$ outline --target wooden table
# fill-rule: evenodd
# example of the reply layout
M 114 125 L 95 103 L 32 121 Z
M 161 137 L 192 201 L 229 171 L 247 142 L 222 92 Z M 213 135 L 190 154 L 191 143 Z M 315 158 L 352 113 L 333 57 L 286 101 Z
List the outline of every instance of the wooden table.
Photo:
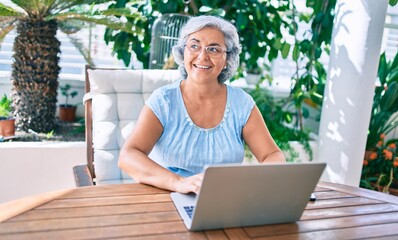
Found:
M 0 239 L 94 239 L 98 238 L 107 239 L 111 238 L 140 239 L 250 239 L 254 238 L 269 239 L 351 239 L 355 238 L 398 239 L 398 197 L 354 187 L 328 183 L 319 183 L 316 189 L 317 200 L 309 203 L 299 222 L 293 223 L 197 232 L 188 232 L 181 220 L 169 196 L 169 192 L 140 184 L 129 184 L 87 187 L 73 189 L 43 194 L 22 199 L 0 205 Z

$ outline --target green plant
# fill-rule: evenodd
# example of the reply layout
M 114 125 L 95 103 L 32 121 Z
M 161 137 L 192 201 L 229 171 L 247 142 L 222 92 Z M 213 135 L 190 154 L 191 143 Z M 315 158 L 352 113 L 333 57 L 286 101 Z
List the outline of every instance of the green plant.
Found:
M 4 120 L 12 117 L 12 108 L 11 106 L 12 102 L 10 98 L 8 98 L 6 94 L 4 94 L 0 101 L 0 120 Z
M 312 161 L 312 151 L 309 142 L 309 132 L 289 126 L 293 120 L 293 112 L 286 110 L 286 99 L 276 100 L 275 99 L 270 91 L 264 88 L 260 88 L 258 83 L 255 89 L 245 89 L 253 98 L 262 115 L 273 138 L 278 146 L 286 153 L 287 161 L 294 161 L 297 157 L 297 152 L 293 149 L 289 143 L 291 141 L 297 141 L 302 144 L 302 145 Z
M 54 130 L 52 130 L 46 134 L 46 138 L 49 139 L 51 139 L 54 135 Z
M 398 188 L 398 148 L 397 150 L 398 139 L 385 140 L 385 136 L 398 126 L 398 53 L 392 61 L 387 61 L 384 52 L 380 57 L 378 71 L 378 79 L 381 85 L 375 87 L 374 95 L 367 140 L 365 156 L 363 164 L 363 168 L 361 176 L 361 187 L 372 189 L 384 192 L 388 192 L 391 186 Z
M 290 26 L 290 33 L 294 38 L 294 45 L 291 56 L 296 66 L 295 72 L 292 78 L 292 85 L 290 97 L 294 104 L 296 109 L 297 127 L 303 130 L 303 119 L 306 113 L 303 103 L 309 101 L 321 107 L 324 87 L 327 78 L 327 74 L 323 63 L 319 62 L 322 55 L 329 54 L 333 26 L 334 12 L 334 8 L 336 4 L 336 0 L 317 1 L 313 0 L 306 0 L 306 6 L 312 9 L 312 13 L 298 13 L 294 4 L 291 1 L 292 19 L 295 19 Z M 299 22 L 303 22 L 306 24 L 310 24 L 311 28 L 309 32 L 305 32 L 303 36 L 297 36 Z
M 188 14 L 195 16 L 207 14 L 221 16 L 228 20 L 232 20 L 240 34 L 242 48 L 242 53 L 240 57 L 241 62 L 245 64 L 245 69 L 254 69 L 258 66 L 257 59 L 266 57 L 270 60 L 275 59 L 279 53 L 286 57 L 291 45 L 285 41 L 282 34 L 283 30 L 288 28 L 291 22 L 287 20 L 291 1 L 287 0 L 273 1 L 261 1 L 257 0 L 243 1 L 228 0 L 224 1 L 196 0 L 189 2 Z M 151 38 L 151 31 L 154 23 L 161 14 L 172 13 L 185 13 L 185 8 L 184 1 L 165 1 L 161 0 L 143 1 L 139 1 L 118 0 L 113 4 L 109 5 L 109 9 L 118 8 L 128 6 L 136 10 L 141 14 L 141 18 L 127 18 L 128 21 L 135 26 L 135 33 L 118 32 L 108 28 L 104 36 L 106 43 L 113 43 L 113 52 L 118 58 L 123 60 L 127 67 L 130 63 L 132 52 L 136 54 L 138 60 L 143 63 L 144 68 L 148 68 Z
M 391 186 L 392 187 L 398 188 L 398 149 L 397 147 L 398 143 L 398 139 L 392 139 L 385 142 L 385 134 L 380 134 L 378 142 L 373 150 L 366 152 L 364 161 L 363 162 L 363 168 L 361 177 L 360 186 L 366 188 L 376 190 L 383 192 L 388 192 Z
M 70 93 L 71 87 L 71 85 L 69 84 L 65 84 L 65 85 L 60 87 L 61 91 L 61 93 L 66 99 L 64 104 L 61 104 L 61 106 L 67 107 L 72 106 L 74 105 L 68 104 L 68 102 L 69 96 L 72 100 L 78 93 L 77 91 L 71 91 Z
M 366 146 L 367 151 L 375 148 L 379 140 L 379 136 L 382 134 L 386 135 L 398 126 L 398 57 L 398 53 L 392 61 L 387 61 L 384 52 L 380 57 L 378 72 L 378 77 L 380 85 L 375 88 L 369 128 Z
M 12 85 L 12 95 L 17 128 L 26 131 L 31 129 L 37 132 L 48 132 L 55 128 L 55 119 L 57 96 L 59 67 L 60 44 L 56 34 L 58 29 L 68 34 L 76 32 L 84 26 L 83 22 L 105 25 L 110 28 L 134 33 L 133 29 L 135 26 L 129 22 L 121 21 L 115 16 L 140 19 L 141 15 L 126 8 L 116 8 L 108 10 L 102 10 L 109 0 L 34 0 L 30 1 L 22 0 L 10 0 L 14 4 L 9 6 L 4 3 L 0 3 L 0 41 L 16 27 L 17 33 L 13 44 Z

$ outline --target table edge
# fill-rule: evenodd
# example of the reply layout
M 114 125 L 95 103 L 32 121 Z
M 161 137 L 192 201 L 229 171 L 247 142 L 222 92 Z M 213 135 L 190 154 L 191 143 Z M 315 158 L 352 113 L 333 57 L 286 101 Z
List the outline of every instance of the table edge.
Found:
M 338 183 L 326 182 L 320 181 L 317 186 L 328 189 L 346 193 L 349 194 L 372 199 L 386 202 L 398 205 L 398 197 L 385 193 L 379 192 L 372 190 L 354 186 L 346 185 Z
M 15 216 L 30 210 L 46 203 L 66 194 L 68 194 L 75 189 L 66 189 L 62 190 L 37 194 L 21 198 L 4 203 L 0 205 L 0 223 L 5 221 Z

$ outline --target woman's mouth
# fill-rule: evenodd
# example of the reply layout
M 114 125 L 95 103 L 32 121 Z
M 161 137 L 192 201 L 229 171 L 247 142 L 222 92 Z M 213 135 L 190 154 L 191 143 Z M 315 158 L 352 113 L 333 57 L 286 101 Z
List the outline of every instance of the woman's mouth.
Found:
M 209 69 L 212 67 L 210 66 L 201 65 L 197 64 L 193 64 L 194 67 L 202 69 Z

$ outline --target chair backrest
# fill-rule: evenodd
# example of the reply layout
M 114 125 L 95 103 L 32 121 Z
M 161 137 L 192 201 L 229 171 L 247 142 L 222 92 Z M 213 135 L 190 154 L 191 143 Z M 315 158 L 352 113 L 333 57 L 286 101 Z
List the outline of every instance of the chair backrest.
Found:
M 182 78 L 178 70 L 139 70 L 91 68 L 87 66 L 86 73 L 85 117 L 86 122 L 87 161 L 89 169 L 97 185 L 102 184 L 108 184 L 128 182 L 132 182 L 132 179 L 118 168 L 118 159 L 120 150 L 126 139 L 132 131 L 135 125 L 145 101 L 155 89 Z

